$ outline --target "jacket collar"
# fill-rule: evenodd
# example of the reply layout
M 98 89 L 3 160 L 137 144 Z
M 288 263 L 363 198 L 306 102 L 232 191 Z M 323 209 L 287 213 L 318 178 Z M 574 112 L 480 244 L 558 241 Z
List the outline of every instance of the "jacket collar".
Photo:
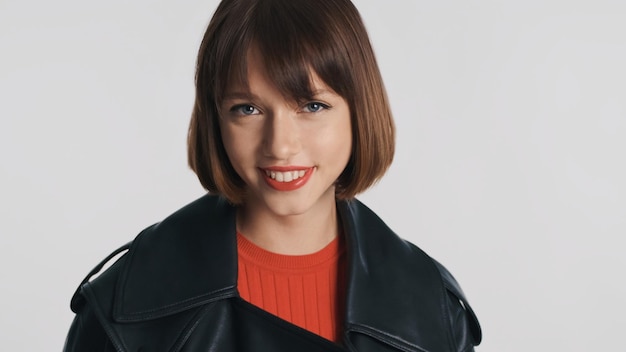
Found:
M 443 317 L 445 291 L 437 269 L 430 258 L 419 249 L 398 237 L 370 210 L 357 200 L 337 202 L 342 221 L 348 250 L 348 269 L 346 311 L 346 342 L 356 347 L 373 339 L 410 351 L 428 351 L 447 344 L 448 338 Z M 121 322 L 144 321 L 173 314 L 214 301 L 238 296 L 236 285 L 237 277 L 237 253 L 235 221 L 235 208 L 221 197 L 206 195 L 176 212 L 163 221 L 144 230 L 132 244 L 117 284 L 113 310 L 114 320 Z

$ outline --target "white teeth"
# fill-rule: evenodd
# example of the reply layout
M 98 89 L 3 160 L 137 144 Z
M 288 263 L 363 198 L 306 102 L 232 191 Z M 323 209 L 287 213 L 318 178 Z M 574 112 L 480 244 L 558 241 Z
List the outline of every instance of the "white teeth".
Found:
M 304 176 L 306 172 L 305 170 L 301 170 L 282 172 L 275 171 L 265 170 L 266 175 L 271 178 L 279 182 L 290 182 Z

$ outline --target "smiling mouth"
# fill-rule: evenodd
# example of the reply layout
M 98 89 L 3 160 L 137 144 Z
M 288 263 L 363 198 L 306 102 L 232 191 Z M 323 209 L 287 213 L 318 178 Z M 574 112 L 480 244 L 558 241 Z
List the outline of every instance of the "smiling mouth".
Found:
M 265 174 L 273 180 L 280 182 L 291 182 L 300 178 L 304 176 L 306 172 L 306 170 L 283 171 L 268 170 L 264 170 Z
M 261 168 L 259 169 L 263 176 L 268 186 L 278 191 L 293 191 L 302 187 L 309 181 L 316 168 L 314 167 L 282 167 L 277 166 L 264 169 L 266 168 Z

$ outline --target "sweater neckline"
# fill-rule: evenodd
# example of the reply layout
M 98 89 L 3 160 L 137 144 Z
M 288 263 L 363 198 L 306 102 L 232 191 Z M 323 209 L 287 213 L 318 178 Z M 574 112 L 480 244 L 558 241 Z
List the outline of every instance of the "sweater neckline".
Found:
M 288 255 L 275 253 L 262 248 L 258 246 L 237 232 L 237 241 L 238 253 L 241 259 L 249 263 L 275 270 L 302 271 L 306 271 L 320 267 L 336 261 L 343 252 L 344 248 L 343 241 L 338 236 L 323 248 L 316 252 L 310 254 L 300 255 Z

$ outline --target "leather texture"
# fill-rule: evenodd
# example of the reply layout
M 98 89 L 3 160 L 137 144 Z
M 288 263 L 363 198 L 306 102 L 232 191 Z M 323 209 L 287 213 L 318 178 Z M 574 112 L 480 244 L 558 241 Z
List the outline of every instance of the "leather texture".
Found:
M 67 338 L 64 351 L 175 351 L 179 352 L 212 351 L 280 351 L 439 352 L 468 352 L 481 342 L 482 334 L 478 321 L 457 282 L 445 268 L 414 245 L 398 237 L 369 209 L 357 200 L 337 202 L 346 240 L 348 272 L 346 306 L 343 340 L 340 346 L 255 307 L 239 297 L 237 290 L 237 254 L 235 222 L 235 208 L 220 196 L 206 195 L 140 233 L 134 241 L 115 252 L 96 267 L 81 284 L 71 301 L 71 308 L 76 314 Z M 89 281 L 113 255 L 124 250 L 128 251 L 96 279 Z

